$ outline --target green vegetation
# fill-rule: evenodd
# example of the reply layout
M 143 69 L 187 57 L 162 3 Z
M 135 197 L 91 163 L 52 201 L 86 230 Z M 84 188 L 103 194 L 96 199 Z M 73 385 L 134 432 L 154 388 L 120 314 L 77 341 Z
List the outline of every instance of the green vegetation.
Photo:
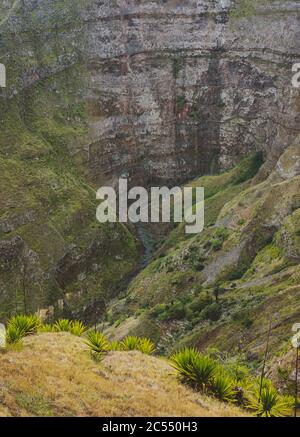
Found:
M 155 351 L 155 346 L 153 342 L 149 339 L 145 338 L 140 338 L 132 336 L 127 336 L 120 344 L 120 350 L 127 351 L 137 350 L 145 354 L 152 355 Z
M 18 343 L 23 337 L 37 333 L 37 332 L 41 325 L 40 319 L 34 315 L 24 316 L 26 315 L 17 315 L 10 319 L 7 325 L 6 336 L 6 340 L 8 344 Z
M 6 333 L 6 339 L 8 344 L 18 343 L 23 337 L 34 334 L 39 333 L 67 332 L 80 337 L 87 331 L 87 327 L 80 321 L 71 321 L 67 319 L 60 319 L 53 324 L 43 324 L 37 316 L 33 315 L 18 315 L 13 317 L 8 321 Z
M 57 332 L 70 332 L 71 328 L 71 321 L 67 319 L 59 319 L 54 325 L 54 331 Z
M 87 336 L 86 343 L 88 346 L 92 357 L 99 361 L 103 359 L 104 358 L 104 354 L 108 352 L 109 350 L 109 343 L 105 336 L 100 332 L 95 330 L 90 330 L 92 331 L 88 331 Z
M 88 112 L 83 98 L 89 74 L 81 57 L 81 52 L 85 44 L 84 31 L 77 35 L 75 48 L 69 38 L 65 38 L 65 26 L 79 26 L 84 0 L 59 0 L 51 2 L 51 11 L 44 12 L 40 3 L 30 10 L 20 2 L 14 11 L 16 24 L 12 33 L 12 23 L 6 22 L 0 27 L 3 40 L 0 50 L 1 57 L 6 57 L 9 82 L 6 92 L 0 99 L 1 126 L 0 135 L 0 183 L 2 188 L 0 195 L 0 239 L 9 242 L 18 236 L 26 249 L 21 257 L 13 256 L 9 264 L 0 263 L 0 288 L 7 291 L 0 296 L 0 318 L 6 319 L 17 313 L 33 313 L 53 306 L 53 319 L 70 317 L 70 313 L 79 314 L 83 307 L 98 299 L 107 299 L 120 280 L 136 269 L 139 247 L 135 238 L 124 225 L 102 226 L 95 220 L 96 201 L 94 184 L 86 178 L 86 152 L 83 147 L 87 140 L 88 126 L 87 120 Z M 73 246 L 86 264 L 74 277 L 63 271 L 59 282 L 55 276 L 56 267 L 64 255 L 73 257 Z M 23 30 L 21 23 L 26 23 L 26 57 L 24 53 Z M 58 304 L 68 296 L 68 312 Z M 7 4 L 0 13 L 7 17 L 8 8 Z M 101 265 L 101 273 L 96 269 L 85 266 Z M 90 247 L 97 248 L 91 261 Z M 7 58 L 5 53 L 10 53 L 11 57 Z M 23 83 L 25 76 L 29 82 Z M 83 294 L 82 287 L 87 291 Z
M 252 1 L 246 0 L 237 0 L 236 5 L 236 7 L 232 10 L 230 14 L 233 19 L 249 18 L 253 16 L 257 13 L 257 8 L 260 6 L 266 5 L 271 2 L 276 0 L 250 0 Z
M 185 348 L 170 356 L 170 364 L 178 373 L 181 382 L 190 386 L 194 389 L 227 403 L 235 403 L 261 417 L 277 417 L 290 415 L 294 400 L 289 396 L 280 395 L 269 380 L 264 380 L 260 393 L 259 381 L 240 361 L 227 358 L 216 349 L 208 350 L 206 354 L 200 353 L 196 348 Z M 12 318 L 7 325 L 7 341 L 9 345 L 19 342 L 24 336 L 47 332 L 49 333 L 64 332 L 72 333 L 77 336 L 83 335 L 87 329 L 81 321 L 70 321 L 62 318 L 53 325 L 42 325 L 39 319 L 35 316 L 26 316 L 20 315 Z M 102 361 L 106 354 L 111 351 L 137 351 L 149 355 L 155 353 L 155 345 L 150 339 L 131 336 L 127 336 L 120 342 L 109 342 L 104 334 L 96 330 L 87 330 L 84 341 L 93 359 L 98 362 Z M 37 407 L 43 407 L 43 402 L 38 402 Z
M 42 324 L 39 329 L 38 332 L 41 333 L 51 333 L 56 332 L 56 331 L 53 324 L 51 324 L 45 323 L 47 324 Z
M 291 411 L 294 404 L 294 402 L 292 398 L 288 396 L 280 396 L 276 390 L 269 384 L 266 384 L 266 386 L 262 388 L 261 394 L 259 396 L 259 390 L 257 389 L 255 394 L 255 398 L 249 406 L 250 409 L 254 411 L 257 416 L 262 417 L 282 417 L 291 415 Z
M 230 376 L 222 374 L 217 374 L 213 379 L 211 386 L 211 390 L 215 397 L 222 401 L 227 402 L 235 402 L 237 401 L 238 391 L 235 382 Z
M 186 99 L 184 95 L 181 95 L 177 97 L 176 104 L 177 112 L 182 112 L 186 104 Z
M 23 335 L 19 328 L 18 328 L 14 326 L 8 326 L 6 332 L 6 343 L 9 344 L 16 344 L 20 342 L 22 340 L 23 336 Z
M 225 402 L 237 403 L 254 412 L 257 416 L 264 417 L 274 417 L 287 416 L 291 415 L 293 404 L 293 399 L 289 396 L 285 396 L 279 395 L 269 380 L 264 380 L 261 392 L 257 380 L 249 375 L 241 366 L 235 367 L 229 366 L 214 359 L 211 356 L 202 354 L 195 349 L 191 348 L 185 348 L 171 356 L 170 363 L 177 371 L 180 379 L 183 383 L 187 384 L 200 391 L 211 395 Z M 242 368 L 242 373 L 239 372 Z
M 183 59 L 179 58 L 175 58 L 173 62 L 173 75 L 174 79 L 177 79 L 181 70 L 183 66 Z
M 185 349 L 171 356 L 171 365 L 178 371 L 181 378 L 184 382 L 189 383 L 196 388 L 204 392 L 208 392 L 208 391 L 211 386 L 217 367 L 215 362 L 209 357 L 201 354 L 193 349 Z
M 87 331 L 87 327 L 80 321 L 72 321 L 71 323 L 70 330 L 69 332 L 74 335 L 80 337 Z

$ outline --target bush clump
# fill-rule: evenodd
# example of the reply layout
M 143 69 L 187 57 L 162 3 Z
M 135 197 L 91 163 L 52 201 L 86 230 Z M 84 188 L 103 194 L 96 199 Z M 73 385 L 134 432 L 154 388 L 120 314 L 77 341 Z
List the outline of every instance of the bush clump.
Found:
M 249 401 L 249 408 L 254 412 L 256 416 L 263 417 L 283 417 L 291 415 L 292 409 L 294 405 L 294 399 L 290 396 L 285 396 L 279 395 L 276 390 L 268 380 L 265 380 L 260 394 L 260 388 L 257 386 L 252 394 L 250 394 Z
M 150 355 L 154 353 L 156 348 L 155 347 L 154 343 L 149 339 L 145 338 L 141 338 L 133 336 L 127 336 L 120 344 L 120 350 L 127 351 L 131 351 L 136 350 L 142 352 L 142 353 Z
M 238 363 L 221 363 L 213 358 L 209 355 L 205 355 L 193 348 L 186 348 L 169 357 L 171 366 L 177 370 L 180 380 L 203 393 L 211 395 L 224 402 L 236 403 L 246 408 L 259 417 L 281 417 L 291 415 L 292 409 L 294 403 L 292 397 L 280 395 L 269 380 L 264 380 L 261 388 L 260 382 L 256 379 L 251 378 L 246 368 Z
M 54 331 L 57 332 L 70 332 L 72 323 L 70 320 L 66 319 L 60 319 L 56 321 L 57 322 L 53 325 L 54 327 Z
M 92 357 L 98 361 L 101 361 L 104 357 L 105 354 L 109 351 L 110 347 L 109 343 L 107 339 L 104 335 L 104 334 L 100 332 L 95 330 L 92 330 L 87 333 L 87 336 L 86 343 L 89 348 Z
M 205 308 L 201 313 L 201 317 L 204 319 L 207 319 L 213 321 L 218 321 L 220 318 L 222 314 L 222 309 L 221 305 L 217 303 L 213 303 Z
M 19 315 L 12 317 L 9 321 L 7 325 L 6 336 L 6 340 L 8 344 L 18 343 L 23 337 L 37 333 L 37 332 L 41 325 L 41 321 L 37 316 L 33 315 Z

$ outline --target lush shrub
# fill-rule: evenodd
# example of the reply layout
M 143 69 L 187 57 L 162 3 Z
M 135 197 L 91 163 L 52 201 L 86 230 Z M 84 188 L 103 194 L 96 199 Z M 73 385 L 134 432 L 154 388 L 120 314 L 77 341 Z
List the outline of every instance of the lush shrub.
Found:
M 42 324 L 38 330 L 39 333 L 51 333 L 55 332 L 54 326 L 51 324 Z
M 72 321 L 70 325 L 70 329 L 69 332 L 74 335 L 79 337 L 83 335 L 87 330 L 87 327 L 80 321 Z
M 48 324 L 44 324 L 39 327 L 38 331 L 41 333 L 62 332 L 68 332 L 76 336 L 81 336 L 87 331 L 87 327 L 80 321 L 71 321 L 67 319 L 59 319 L 54 325 Z
M 220 318 L 222 314 L 222 308 L 220 304 L 214 303 L 205 308 L 201 313 L 201 315 L 203 319 L 207 319 L 213 321 L 218 321 Z
M 121 348 L 123 351 L 127 351 L 138 350 L 138 348 L 140 340 L 138 337 L 132 336 L 127 336 L 121 343 Z
M 161 317 L 161 320 L 180 320 L 184 318 L 186 313 L 185 311 L 185 307 L 184 303 L 180 301 L 177 301 L 172 304 L 172 306 L 171 304 L 165 312 Z
M 155 307 L 150 310 L 150 315 L 154 317 L 154 318 L 158 317 L 166 311 L 167 304 L 157 304 Z
M 214 376 L 217 368 L 216 363 L 209 357 L 199 353 L 194 349 L 187 348 L 175 354 L 171 358 L 171 365 L 178 371 L 181 378 L 184 381 L 203 391 L 207 391 L 210 387 L 213 381 Z
M 6 343 L 9 344 L 15 344 L 20 342 L 24 336 L 20 329 L 16 326 L 12 325 L 13 326 L 8 326 L 6 330 Z
M 210 389 L 214 379 L 215 373 L 217 368 L 216 364 L 212 359 L 207 356 L 198 354 L 200 355 L 196 359 L 192 361 L 192 363 L 189 367 L 189 377 L 192 382 L 194 382 L 196 387 L 203 391 L 207 391 Z
M 224 241 L 228 238 L 230 233 L 228 229 L 224 227 L 219 227 L 221 228 L 217 228 L 217 230 L 215 232 L 216 237 L 219 238 L 223 241 Z
M 41 326 L 41 321 L 37 316 L 33 315 L 18 315 L 11 318 L 8 323 L 7 327 L 6 336 L 7 343 L 11 344 L 20 341 L 22 337 L 35 334 Z
M 178 300 L 170 304 L 164 304 L 156 305 L 152 311 L 151 309 L 151 316 L 157 318 L 162 321 L 173 320 L 180 320 L 186 317 L 186 312 L 185 303 L 182 301 Z
M 139 343 L 139 347 L 138 350 L 143 353 L 149 355 L 150 355 L 154 353 L 156 349 L 154 343 L 149 339 L 145 338 L 141 338 Z
M 249 405 L 249 408 L 253 410 L 257 416 L 262 417 L 279 417 L 290 416 L 294 402 L 292 398 L 288 396 L 282 396 L 278 394 L 274 387 L 273 388 L 271 384 L 267 384 L 262 388 L 260 398 L 259 397 L 259 387 L 255 391 L 252 400 Z
M 240 362 L 229 362 L 224 364 L 224 367 L 228 375 L 232 378 L 238 383 L 241 383 L 249 379 L 249 375 L 250 373 L 249 368 L 244 365 L 239 363 Z
M 223 245 L 223 241 L 222 240 L 218 238 L 213 238 L 215 239 L 210 240 L 211 246 L 214 251 L 217 251 L 221 249 Z
M 248 329 L 249 328 L 253 325 L 253 321 L 250 315 L 250 314 L 249 310 L 240 310 L 233 314 L 232 319 L 237 322 L 241 324 L 243 326 Z
M 155 349 L 155 345 L 154 344 L 151 340 L 144 338 L 140 338 L 133 336 L 128 336 L 121 342 L 120 347 L 121 345 L 121 350 L 126 351 L 138 350 L 139 351 L 146 354 L 150 354 L 154 353 Z
M 202 293 L 191 302 L 189 306 L 189 311 L 190 309 L 193 313 L 197 313 L 199 314 L 204 308 L 213 303 L 213 299 L 212 298 L 208 293 L 204 292 L 205 293 Z
M 105 336 L 101 332 L 94 330 L 87 332 L 87 337 L 86 342 L 92 355 L 95 359 L 99 360 L 103 359 L 105 353 L 109 352 L 110 347 L 109 343 Z
M 264 162 L 264 157 L 262 152 L 258 152 L 254 154 L 253 154 L 245 159 L 242 166 L 241 165 L 240 169 L 233 182 L 235 184 L 240 184 L 248 180 L 253 178 L 257 173 Z M 247 0 L 242 0 L 246 3 L 248 4 L 251 3 Z
M 109 348 L 110 351 L 120 351 L 121 349 L 121 344 L 119 342 L 115 341 L 114 341 L 110 343 Z
M 70 320 L 66 319 L 59 319 L 54 325 L 54 331 L 57 332 L 71 332 L 72 323 Z
M 199 357 L 199 353 L 196 349 L 190 348 L 186 348 L 174 354 L 170 357 L 170 361 L 173 368 L 175 368 L 178 372 L 180 376 L 180 378 L 184 381 L 188 381 L 190 377 L 190 366 L 192 365 L 193 361 Z
M 211 385 L 211 390 L 215 397 L 216 397 L 220 400 L 226 402 L 235 402 L 237 393 L 235 381 L 231 378 L 225 374 L 217 374 L 213 379 Z

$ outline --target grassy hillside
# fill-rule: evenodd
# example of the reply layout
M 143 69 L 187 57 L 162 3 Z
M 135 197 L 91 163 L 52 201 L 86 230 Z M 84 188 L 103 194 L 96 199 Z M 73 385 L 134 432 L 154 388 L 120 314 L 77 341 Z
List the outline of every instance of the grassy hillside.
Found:
M 16 17 L 13 22 L 1 19 L 2 14 L 9 15 L 9 2 L 5 11 L 0 10 L 0 28 L 2 39 L 0 56 L 7 68 L 8 87 L 0 90 L 0 251 L 0 318 L 4 320 L 14 313 L 39 311 L 52 320 L 61 314 L 74 315 L 80 314 L 91 322 L 104 311 L 106 300 L 116 292 L 116 287 L 122 279 L 136 270 L 140 247 L 134 235 L 123 225 L 102 226 L 96 222 L 96 187 L 86 176 L 83 168 L 87 158 L 82 151 L 88 135 L 87 110 L 83 102 L 86 85 L 89 79 L 87 70 L 82 60 L 81 53 L 85 43 L 80 28 L 80 8 L 84 5 L 83 1 L 64 0 L 27 6 L 17 1 L 13 10 Z M 76 47 L 65 35 L 64 30 L 67 23 L 78 30 Z M 94 303 L 98 303 L 98 313 L 92 310 Z
M 299 170 L 300 148 L 298 139 L 282 156 L 271 174 L 264 180 L 254 175 L 258 168 L 257 159 L 249 158 L 231 171 L 217 176 L 204 177 L 194 183 L 206 187 L 206 227 L 202 234 L 187 238 L 180 225 L 169 235 L 153 262 L 132 281 L 124 298 L 115 302 L 108 316 L 107 332 L 113 337 L 120 338 L 128 334 L 147 336 L 158 342 L 161 351 L 170 351 L 183 346 L 195 346 L 201 350 L 216 348 L 232 355 L 241 356 L 256 369 L 260 367 L 265 350 L 270 319 L 272 327 L 269 352 L 270 360 L 285 354 L 291 347 L 292 325 L 300 320 L 299 294 L 300 290 L 299 251 L 300 246 L 299 235 L 300 180 Z
M 243 411 L 231 405 L 222 403 L 192 391 L 178 382 L 174 372 L 166 360 L 145 355 L 138 352 L 110 352 L 100 364 L 92 360 L 83 339 L 64 333 L 48 333 L 25 338 L 22 346 L 0 353 L 0 376 L 1 380 L 0 397 L 0 415 L 5 416 L 166 416 L 237 416 L 247 415 Z

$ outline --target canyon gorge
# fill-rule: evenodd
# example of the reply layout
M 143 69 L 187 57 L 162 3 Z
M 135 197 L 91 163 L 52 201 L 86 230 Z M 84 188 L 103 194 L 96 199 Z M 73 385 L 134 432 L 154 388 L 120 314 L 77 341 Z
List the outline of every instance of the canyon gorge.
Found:
M 111 335 L 121 338 L 124 334 L 141 331 L 156 340 L 163 351 L 169 351 L 177 341 L 204 347 L 214 345 L 230 350 L 234 345 L 248 352 L 254 360 L 262 354 L 263 340 L 258 338 L 268 322 L 263 315 L 268 306 L 278 315 L 273 349 L 278 351 L 290 336 L 290 323 L 299 321 L 300 261 L 300 90 L 292 86 L 292 66 L 300 60 L 300 1 L 242 0 L 3 0 L 0 7 L 0 60 L 7 68 L 7 87 L 0 89 L 0 316 L 3 321 L 16 312 L 38 312 L 46 319 L 53 320 L 61 316 L 78 317 L 89 323 L 104 321 Z M 206 230 L 190 240 L 183 233 L 181 227 L 154 232 L 119 223 L 103 225 L 96 222 L 96 190 L 103 185 L 116 186 L 120 177 L 126 177 L 132 186 L 191 184 L 205 187 L 207 193 Z M 179 307 L 182 315 L 168 316 L 167 304 Z M 219 300 L 214 302 L 215 289 L 221 290 Z M 209 306 L 212 314 L 200 313 Z M 238 312 L 244 313 L 244 320 L 239 319 Z

